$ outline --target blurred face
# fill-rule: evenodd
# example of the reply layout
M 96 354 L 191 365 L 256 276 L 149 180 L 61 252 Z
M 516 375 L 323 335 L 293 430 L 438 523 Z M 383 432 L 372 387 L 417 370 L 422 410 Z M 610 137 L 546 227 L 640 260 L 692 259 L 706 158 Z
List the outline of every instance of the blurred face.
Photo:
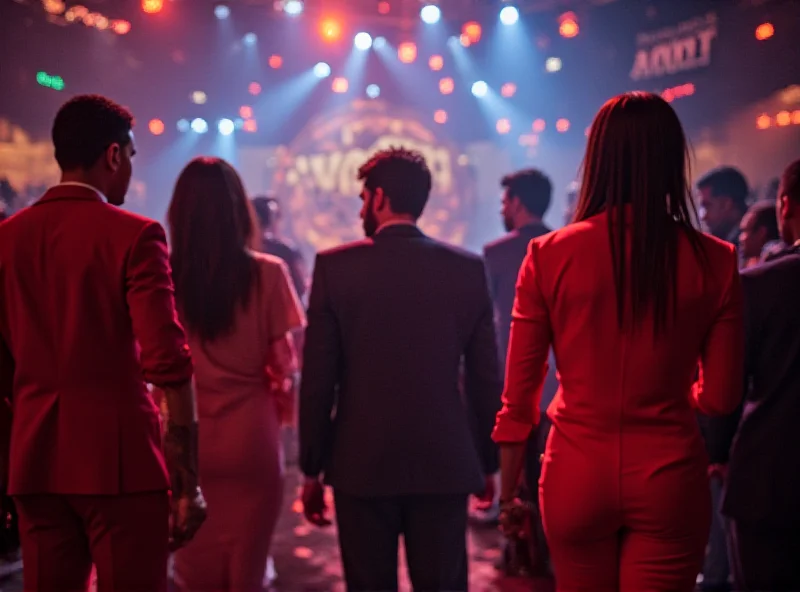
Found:
M 508 232 L 514 231 L 516 227 L 515 222 L 516 215 L 519 207 L 521 207 L 518 198 L 512 196 L 509 189 L 507 187 L 502 195 L 501 204 L 501 216 L 505 230 Z
M 382 189 L 378 187 L 374 192 L 364 186 L 360 195 L 362 202 L 362 207 L 360 211 L 360 217 L 362 221 L 362 226 L 366 237 L 373 237 L 380 225 L 378 211 L 384 200 Z
M 756 219 L 753 213 L 747 213 L 743 218 L 740 225 L 739 246 L 742 255 L 745 259 L 760 257 L 761 253 L 766 242 L 766 228 L 756 226 Z
M 723 196 L 716 196 L 711 193 L 711 189 L 707 187 L 699 190 L 699 211 L 700 219 L 707 231 L 719 238 L 728 238 L 723 235 L 734 227 L 737 222 L 738 213 L 730 198 Z
M 109 202 L 113 205 L 120 206 L 124 203 L 126 194 L 130 183 L 132 172 L 132 159 L 136 152 L 133 133 L 129 132 L 130 140 L 124 147 L 116 143 L 112 144 L 106 151 L 106 166 L 110 173 L 110 181 L 106 196 Z

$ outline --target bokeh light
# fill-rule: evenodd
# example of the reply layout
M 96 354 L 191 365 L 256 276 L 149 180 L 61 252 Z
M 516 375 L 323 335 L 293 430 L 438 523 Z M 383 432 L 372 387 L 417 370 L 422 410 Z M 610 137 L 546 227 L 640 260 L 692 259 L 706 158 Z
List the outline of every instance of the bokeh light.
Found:
M 382 1 L 378 3 L 378 13 L 384 15 L 389 13 L 391 9 L 390 3 L 386 1 Z
M 398 57 L 401 62 L 406 63 L 410 63 L 414 62 L 417 56 L 417 45 L 413 42 L 402 42 L 398 47 Z
M 366 93 L 369 98 L 374 99 L 378 98 L 380 94 L 380 87 L 376 84 L 371 84 L 366 87 Z
M 257 42 L 257 35 L 252 32 L 248 32 L 243 36 L 242 40 L 245 45 L 250 47 L 254 46 Z
M 429 58 L 428 64 L 431 70 L 436 71 L 440 71 L 443 67 L 443 57 L 440 55 L 434 55 Z
M 226 136 L 230 135 L 234 132 L 235 128 L 235 124 L 232 120 L 227 118 L 222 118 L 218 123 L 218 129 L 219 133 Z
M 791 124 L 791 113 L 788 111 L 781 111 L 776 115 L 775 120 L 777 125 L 782 127 L 787 126 Z
M 545 63 L 545 67 L 546 71 L 552 73 L 560 71 L 562 68 L 562 60 L 557 57 L 548 57 Z
M 519 12 L 517 8 L 513 6 L 505 6 L 500 12 L 499 17 L 502 24 L 507 25 L 513 25 L 518 21 L 519 17 Z
M 448 77 L 442 78 L 439 82 L 439 89 L 441 93 L 445 95 L 451 94 L 454 90 L 454 82 L 452 78 Z
M 756 39 L 762 41 L 771 38 L 774 34 L 774 27 L 770 22 L 765 22 L 760 25 L 756 28 L 755 35 Z
M 130 31 L 131 27 L 131 23 L 128 21 L 119 19 L 121 20 L 115 20 L 111 23 L 111 27 L 114 32 L 119 35 L 125 35 Z
M 327 42 L 334 42 L 339 40 L 342 35 L 342 25 L 340 21 L 331 17 L 327 17 L 320 21 L 319 29 L 321 37 Z
M 370 49 L 373 43 L 372 37 L 368 33 L 364 32 L 360 32 L 355 35 L 354 40 L 354 46 L 358 49 L 364 51 Z
M 467 35 L 462 33 L 459 37 L 459 41 L 462 46 L 465 47 L 469 47 L 472 43 L 468 36 Z
M 567 132 L 570 128 L 570 121 L 565 118 L 561 118 L 556 121 L 556 130 L 562 133 Z
M 766 114 L 762 114 L 757 118 L 756 123 L 758 129 L 766 129 L 770 127 L 772 122 L 770 117 Z
M 141 0 L 141 5 L 142 11 L 148 14 L 152 14 L 159 13 L 163 8 L 164 3 L 163 0 Z
M 301 0 L 288 0 L 283 4 L 283 9 L 285 13 L 291 16 L 297 16 L 303 13 L 304 5 Z
M 433 118 L 435 123 L 442 124 L 446 123 L 447 119 L 447 112 L 443 110 L 438 110 L 434 112 L 434 116 Z
M 282 56 L 274 54 L 269 57 L 268 64 L 272 69 L 278 69 L 282 67 L 283 63 Z
M 440 20 L 441 16 L 441 11 L 438 6 L 429 4 L 422 7 L 420 11 L 420 17 L 423 22 L 427 24 L 435 24 Z
M 148 129 L 152 134 L 157 136 L 162 134 L 165 130 L 165 126 L 163 121 L 159 119 L 151 119 L 148 124 Z
M 206 133 L 208 130 L 208 123 L 204 119 L 200 118 L 195 118 L 191 123 L 191 128 L 195 133 L 202 134 Z
M 45 11 L 51 14 L 58 15 L 63 14 L 66 9 L 65 3 L 61 0 L 44 0 L 43 5 Z
M 532 131 L 535 133 L 540 133 L 544 131 L 546 127 L 546 124 L 544 119 L 539 118 L 534 121 L 532 125 Z
M 207 96 L 205 92 L 198 90 L 192 92 L 190 96 L 190 100 L 195 104 L 201 105 L 206 103 L 207 99 Z
M 472 85 L 471 90 L 472 94 L 477 97 L 483 97 L 487 94 L 488 90 L 488 84 L 484 81 L 477 81 Z
M 252 133 L 256 132 L 258 128 L 257 123 L 255 119 L 248 119 L 244 121 L 242 128 L 245 132 Z
M 323 62 L 319 62 L 314 66 L 313 71 L 315 76 L 319 78 L 324 78 L 330 76 L 331 72 L 331 68 L 327 63 Z
M 500 134 L 506 134 L 510 132 L 511 128 L 510 121 L 506 118 L 500 118 L 496 123 L 496 131 Z
M 214 8 L 214 13 L 217 19 L 222 20 L 227 19 L 230 15 L 230 10 L 229 6 L 225 3 L 220 2 Z
M 179 132 L 185 132 L 189 131 L 190 127 L 190 122 L 186 119 L 181 119 L 177 122 L 176 126 Z
M 501 96 L 508 98 L 512 97 L 515 93 L 517 89 L 516 85 L 512 82 L 509 82 L 502 85 L 501 90 Z
M 467 37 L 471 44 L 476 43 L 481 39 L 482 29 L 480 23 L 473 21 L 471 21 L 464 24 L 462 28 L 462 35 Z
M 262 89 L 261 85 L 257 82 L 251 82 L 248 87 L 248 93 L 254 96 L 261 94 Z
M 253 117 L 253 111 L 252 107 L 247 105 L 244 105 L 240 107 L 239 112 L 240 117 L 245 118 L 243 119 L 248 119 Z
M 348 91 L 349 85 L 347 78 L 341 77 L 335 77 L 332 82 L 332 88 L 333 92 L 338 93 L 344 93 Z
M 575 13 L 571 12 L 563 13 L 559 18 L 559 34 L 565 38 L 573 38 L 577 36 L 579 32 L 579 27 Z

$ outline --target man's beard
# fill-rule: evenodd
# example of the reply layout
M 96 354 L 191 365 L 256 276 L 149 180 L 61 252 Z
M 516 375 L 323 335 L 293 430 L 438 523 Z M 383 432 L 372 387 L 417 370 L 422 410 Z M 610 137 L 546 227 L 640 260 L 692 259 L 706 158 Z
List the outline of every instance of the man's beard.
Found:
M 503 224 L 506 231 L 507 232 L 511 232 L 516 229 L 515 228 L 513 221 L 509 218 L 511 217 L 504 216 L 503 219 Z
M 374 214 L 371 210 L 367 210 L 365 214 L 362 222 L 362 226 L 366 237 L 370 238 L 374 236 L 379 226 L 378 222 Z

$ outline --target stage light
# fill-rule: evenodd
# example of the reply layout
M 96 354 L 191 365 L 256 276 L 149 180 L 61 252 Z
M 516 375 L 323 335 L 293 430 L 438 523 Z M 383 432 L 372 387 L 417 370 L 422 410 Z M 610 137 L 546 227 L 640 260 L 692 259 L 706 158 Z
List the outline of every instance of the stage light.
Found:
M 792 123 L 795 125 L 800 125 L 800 110 L 796 110 L 792 112 Z
M 440 71 L 443 67 L 443 59 L 441 55 L 434 55 L 429 58 L 428 64 L 431 70 L 436 71 Z
M 253 117 L 253 112 L 252 107 L 247 105 L 244 105 L 240 107 L 239 112 L 240 117 L 244 118 L 245 119 L 249 119 Z
M 230 15 L 230 10 L 229 6 L 225 3 L 219 3 L 215 5 L 214 10 L 215 17 L 220 20 L 226 20 Z
M 454 82 L 452 78 L 446 77 L 448 78 L 442 78 L 439 82 L 439 89 L 441 93 L 447 95 L 452 93 L 454 89 Z
M 519 17 L 519 12 L 517 8 L 513 6 L 505 6 L 500 12 L 499 17 L 502 24 L 507 25 L 513 25 L 518 21 Z
M 560 58 L 556 57 L 551 57 L 546 60 L 545 64 L 545 68 L 547 72 L 553 73 L 561 70 L 562 66 L 562 62 Z
M 511 82 L 502 85 L 501 90 L 501 96 L 508 98 L 512 97 L 515 93 L 517 89 L 516 85 Z
M 404 42 L 399 45 L 398 50 L 398 57 L 401 62 L 406 63 L 413 63 L 417 56 L 417 47 L 415 43 L 411 42 Z
M 460 44 L 464 47 L 469 47 L 472 43 L 468 36 L 467 35 L 462 33 L 458 39 Z
M 204 119 L 200 118 L 195 118 L 191 123 L 191 128 L 195 133 L 202 134 L 206 133 L 208 130 L 208 124 Z
M 114 32 L 119 35 L 123 35 L 127 34 L 130 30 L 131 26 L 130 22 L 123 20 L 116 20 L 111 23 L 111 27 Z
M 218 129 L 219 133 L 226 136 L 230 135 L 234 132 L 235 126 L 234 122 L 231 120 L 226 118 L 222 118 L 218 123 Z
M 755 33 L 756 39 L 762 41 L 771 38 L 774 34 L 774 27 L 771 23 L 767 22 L 762 24 L 757 27 Z
M 565 38 L 573 38 L 579 34 L 579 27 L 575 13 L 571 12 L 563 13 L 559 18 L 559 34 Z
M 390 3 L 386 1 L 382 1 L 378 3 L 378 12 L 383 15 L 387 14 L 391 11 Z
M 427 24 L 435 24 L 440 20 L 441 16 L 441 12 L 438 6 L 429 4 L 422 7 L 420 11 L 420 17 L 423 22 Z
M 165 130 L 165 126 L 162 120 L 158 119 L 151 119 L 148 124 L 148 129 L 152 134 L 157 136 L 162 134 Z
M 252 47 L 257 43 L 257 34 L 250 32 L 244 35 L 242 39 L 244 45 Z
M 544 119 L 539 118 L 534 121 L 532 125 L 532 131 L 535 133 L 540 133 L 544 131 L 546 127 L 546 124 Z
M 324 78 L 330 76 L 331 72 L 331 68 L 327 63 L 323 62 L 318 62 L 314 67 L 313 72 L 317 78 Z
M 275 54 L 271 55 L 268 61 L 269 66 L 274 69 L 279 69 L 282 65 L 282 56 Z
M 565 118 L 561 118 L 556 121 L 556 127 L 557 131 L 563 133 L 567 132 L 570 128 L 570 121 Z
M 101 14 L 99 14 L 95 20 L 95 28 L 99 30 L 106 30 L 110 25 L 109 19 Z
M 339 40 L 342 34 L 342 25 L 338 20 L 331 18 L 325 18 L 320 23 L 320 33 L 323 39 L 328 42 L 333 42 Z
M 202 91 L 193 91 L 190 96 L 190 100 L 194 103 L 200 105 L 205 104 L 207 100 L 207 94 Z
M 447 112 L 443 110 L 438 110 L 434 112 L 434 121 L 439 124 L 443 124 L 446 123 L 447 119 Z
M 387 43 L 385 38 L 381 36 L 377 37 L 373 40 L 373 47 L 376 49 L 381 49 L 385 47 Z
M 464 24 L 462 28 L 462 35 L 469 39 L 470 43 L 476 43 L 480 40 L 482 33 L 482 28 L 479 22 L 471 21 Z
M 252 119 L 248 119 L 244 121 L 242 128 L 246 132 L 250 133 L 254 133 L 258 130 L 256 120 Z
M 373 43 L 372 37 L 368 33 L 364 32 L 360 32 L 355 35 L 354 40 L 354 46 L 358 49 L 364 51 L 369 50 Z
M 53 76 L 41 71 L 37 72 L 36 79 L 37 83 L 42 86 L 58 91 L 64 90 L 65 85 L 63 79 L 59 76 Z
M 262 89 L 261 85 L 257 82 L 251 82 L 248 87 L 248 93 L 254 96 L 261 94 Z
M 141 5 L 143 12 L 150 14 L 154 14 L 160 12 L 163 8 L 164 0 L 141 0 Z
M 43 5 L 45 11 L 51 14 L 58 15 L 62 14 L 66 11 L 66 7 L 63 0 L 44 0 Z
M 335 77 L 332 83 L 332 89 L 334 93 L 339 93 L 339 94 L 347 92 L 348 88 L 349 88 L 349 84 L 347 79 L 343 77 Z
M 762 114 L 756 119 L 757 128 L 763 130 L 769 128 L 771 125 L 771 119 L 767 114 Z
M 380 87 L 375 84 L 371 84 L 366 87 L 366 93 L 369 98 L 374 99 L 378 98 L 380 94 Z
M 500 134 L 505 134 L 509 133 L 511 129 L 511 125 L 509 120 L 505 118 L 500 118 L 496 123 L 496 131 Z
M 486 82 L 482 81 L 477 81 L 472 85 L 471 90 L 472 94 L 477 97 L 483 97 L 487 94 L 488 90 L 488 86 Z
M 787 126 L 791 124 L 791 113 L 788 111 L 782 111 L 777 114 L 775 120 L 778 126 Z
M 288 0 L 283 4 L 283 9 L 285 13 L 291 16 L 297 16 L 303 13 L 304 7 L 304 3 L 300 0 Z
M 179 132 L 187 132 L 190 128 L 190 124 L 188 120 L 186 119 L 179 119 L 176 126 Z

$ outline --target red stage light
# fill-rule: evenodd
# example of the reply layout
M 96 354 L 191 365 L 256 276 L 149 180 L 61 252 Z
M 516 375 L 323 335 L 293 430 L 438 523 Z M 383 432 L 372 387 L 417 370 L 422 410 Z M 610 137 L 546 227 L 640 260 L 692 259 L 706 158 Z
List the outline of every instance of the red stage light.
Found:
M 537 133 L 541 133 L 545 130 L 546 126 L 545 120 L 540 118 L 541 119 L 536 119 L 533 123 L 532 128 L 533 132 Z
M 165 130 L 165 126 L 162 120 L 158 119 L 153 119 L 149 121 L 148 126 L 149 130 L 152 134 L 157 136 L 162 134 Z
M 246 119 L 243 124 L 243 130 L 246 132 L 253 133 L 257 131 L 257 125 L 256 120 L 252 119 Z
M 143 12 L 150 14 L 154 14 L 160 12 L 163 8 L 164 0 L 141 0 L 141 5 Z
M 257 95 L 261 93 L 262 89 L 261 85 L 257 82 L 253 82 L 249 84 L 248 88 L 248 92 L 252 95 Z
M 501 90 L 501 95 L 507 98 L 512 97 L 515 93 L 517 89 L 516 84 L 509 82 L 502 85 Z
M 509 133 L 511 129 L 511 125 L 509 119 L 503 118 L 497 121 L 496 125 L 496 129 L 499 134 L 505 134 Z
M 792 123 L 795 125 L 800 125 L 800 110 L 796 110 L 792 112 Z
M 447 112 L 443 110 L 437 110 L 434 114 L 434 121 L 439 124 L 443 124 L 446 123 L 447 119 Z
M 347 92 L 349 85 L 348 80 L 343 77 L 337 77 L 333 79 L 332 86 L 333 92 L 338 93 L 343 93 Z
M 240 117 L 244 119 L 249 119 L 253 117 L 253 112 L 252 107 L 245 105 L 240 107 L 239 112 Z
M 439 89 L 442 94 L 446 95 L 452 93 L 454 89 L 454 83 L 453 79 L 448 77 L 449 78 L 442 78 L 439 82 Z
M 398 57 L 401 62 L 406 63 L 413 63 L 417 56 L 417 47 L 415 43 L 411 42 L 404 42 L 399 45 L 398 50 Z
M 776 116 L 775 120 L 778 126 L 787 126 L 791 124 L 792 117 L 790 111 L 780 111 Z
M 580 29 L 577 20 L 575 13 L 571 12 L 563 13 L 559 18 L 559 34 L 563 37 L 568 38 L 572 38 L 578 35 Z
M 431 70 L 438 71 L 442 69 L 443 65 L 443 59 L 441 55 L 434 55 L 430 57 L 428 64 Z
M 570 127 L 570 123 L 568 119 L 563 118 L 556 120 L 556 127 L 557 131 L 563 133 L 568 131 Z
M 131 27 L 131 23 L 125 20 L 116 20 L 112 22 L 111 27 L 114 32 L 119 35 L 125 35 L 130 31 Z
M 772 122 L 770 116 L 763 114 L 758 117 L 756 122 L 757 128 L 762 130 L 766 129 L 770 127 Z
M 340 22 L 333 18 L 325 18 L 320 23 L 320 33 L 323 39 L 328 42 L 334 42 L 340 39 L 342 35 L 342 26 Z
M 756 28 L 755 35 L 757 40 L 765 40 L 771 38 L 774 34 L 774 27 L 771 23 L 767 22 L 760 25 Z
M 474 21 L 471 21 L 463 25 L 462 30 L 462 37 L 465 37 L 469 40 L 470 44 L 476 43 L 481 39 L 482 29 L 480 24 Z
M 271 68 L 276 69 L 280 68 L 282 65 L 282 57 L 278 54 L 270 56 L 268 63 Z
M 389 13 L 391 8 L 390 3 L 385 1 L 382 1 L 378 3 L 378 11 L 380 14 L 384 14 L 384 15 Z

